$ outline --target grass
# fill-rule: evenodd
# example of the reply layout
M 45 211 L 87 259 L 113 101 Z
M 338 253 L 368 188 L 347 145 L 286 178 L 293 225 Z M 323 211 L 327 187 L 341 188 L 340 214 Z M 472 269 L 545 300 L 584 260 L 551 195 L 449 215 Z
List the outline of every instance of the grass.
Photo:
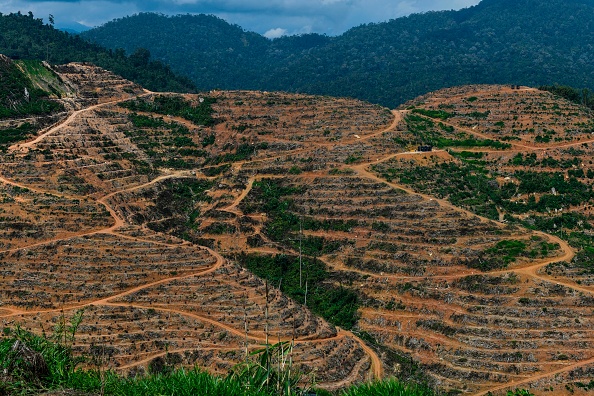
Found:
M 412 112 L 415 113 L 419 114 L 432 118 L 436 118 L 440 119 L 445 120 L 454 116 L 454 114 L 449 113 L 442 110 L 438 110 L 418 109 L 413 109 Z
M 343 396 L 381 396 L 385 395 L 396 396 L 429 396 L 438 395 L 433 390 L 423 385 L 411 384 L 406 384 L 393 379 L 383 381 L 363 384 L 364 385 L 355 386 L 343 392 Z
M 249 360 L 233 367 L 227 377 L 216 377 L 197 368 L 164 370 L 164 374 L 149 374 L 126 378 L 112 371 L 104 371 L 100 368 L 92 369 L 83 369 L 79 367 L 86 359 L 73 356 L 71 348 L 76 330 L 82 319 L 82 310 L 67 323 L 63 316 L 51 335 L 36 335 L 17 327 L 13 329 L 5 328 L 0 343 L 0 395 L 31 395 L 53 390 L 70 390 L 120 396 L 153 395 L 171 395 L 182 396 L 189 395 L 230 396 L 271 396 L 330 395 L 330 393 L 304 386 L 300 373 L 294 370 L 290 356 L 293 347 L 285 341 L 254 352 Z M 340 392 L 342 396 L 394 395 L 411 396 L 432 396 L 437 394 L 425 386 L 413 384 L 404 384 L 395 379 L 355 386 Z M 42 359 L 45 365 L 33 366 L 27 357 L 34 354 Z M 23 345 L 28 352 L 21 354 L 15 352 L 15 345 Z

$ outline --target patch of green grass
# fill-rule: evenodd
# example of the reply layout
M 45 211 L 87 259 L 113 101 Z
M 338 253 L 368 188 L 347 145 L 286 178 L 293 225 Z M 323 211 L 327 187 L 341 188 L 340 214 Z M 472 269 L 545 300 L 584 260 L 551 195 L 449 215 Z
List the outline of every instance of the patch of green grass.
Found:
M 474 139 L 472 138 L 456 140 L 458 139 L 437 138 L 434 143 L 436 146 L 441 148 L 446 147 L 491 147 L 495 149 L 502 150 L 506 150 L 512 148 L 511 144 L 498 141 L 490 139 Z
M 520 256 L 526 253 L 526 249 L 527 245 L 523 241 L 515 240 L 503 240 L 498 242 L 495 246 L 485 250 L 485 253 L 489 256 L 498 257 L 502 259 L 506 265 L 516 260 Z
M 178 116 L 190 121 L 197 125 L 209 126 L 214 125 L 215 121 L 211 114 L 213 113 L 212 104 L 217 101 L 212 98 L 202 98 L 197 105 L 193 105 L 181 96 L 173 96 L 157 95 L 152 102 L 144 99 L 137 99 L 121 103 L 120 106 L 134 111 L 147 112 L 168 115 Z
M 62 110 L 63 106 L 59 103 L 49 99 L 51 93 L 35 87 L 27 74 L 20 70 L 17 64 L 10 61 L 0 61 L 0 119 L 25 115 L 41 115 L 53 113 Z M 33 68 L 32 60 L 28 64 Z M 37 67 L 43 67 L 39 61 Z
M 364 384 L 355 386 L 343 392 L 341 396 L 382 396 L 386 395 L 393 396 L 434 396 L 438 394 L 431 389 L 424 385 L 410 384 L 403 383 L 395 379 L 390 379 L 388 380 Z
M 257 144 L 242 143 L 236 148 L 234 153 L 228 153 L 214 157 L 210 158 L 207 162 L 213 164 L 227 163 L 241 161 L 249 159 L 259 150 L 264 150 L 268 149 L 268 142 L 262 142 Z

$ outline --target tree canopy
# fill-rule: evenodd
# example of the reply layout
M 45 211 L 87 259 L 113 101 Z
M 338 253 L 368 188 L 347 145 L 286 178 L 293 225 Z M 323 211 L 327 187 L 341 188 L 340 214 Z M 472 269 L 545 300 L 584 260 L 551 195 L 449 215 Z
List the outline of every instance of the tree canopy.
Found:
M 128 57 L 123 50 L 109 50 L 97 44 L 92 44 L 81 38 L 55 29 L 50 20 L 49 24 L 44 24 L 42 20 L 34 17 L 32 13 L 24 15 L 19 12 L 6 15 L 0 14 L 0 53 L 16 59 L 33 59 L 46 60 L 51 63 L 58 64 L 73 62 L 90 62 L 109 70 L 154 91 L 167 91 L 186 92 L 195 90 L 194 84 L 187 78 L 177 75 L 167 66 L 160 62 L 150 60 L 150 52 L 146 49 L 140 49 Z
M 545 2 L 538 0 L 483 0 L 479 5 L 458 11 L 431 12 L 412 15 L 387 22 L 362 25 L 336 37 L 313 34 L 286 37 L 270 40 L 213 16 L 199 15 L 181 15 L 173 17 L 146 13 L 119 19 L 87 32 L 82 36 L 112 48 L 123 48 L 129 55 L 139 48 L 146 48 L 158 59 L 170 65 L 175 71 L 190 77 L 200 89 L 245 89 L 274 90 L 354 97 L 393 107 L 422 94 L 449 86 L 472 84 L 518 84 L 534 86 L 558 84 L 594 88 L 594 3 L 590 0 L 553 0 Z

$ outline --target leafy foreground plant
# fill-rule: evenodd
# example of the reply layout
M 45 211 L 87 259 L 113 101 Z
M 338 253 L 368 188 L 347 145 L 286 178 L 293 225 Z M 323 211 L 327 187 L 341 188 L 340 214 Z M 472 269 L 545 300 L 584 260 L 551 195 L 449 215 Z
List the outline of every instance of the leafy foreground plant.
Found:
M 3 390 L 19 393 L 29 393 L 36 389 L 44 389 L 53 387 L 57 384 L 68 381 L 75 372 L 76 366 L 82 362 L 82 358 L 73 356 L 72 347 L 76 331 L 82 320 L 83 310 L 76 312 L 68 324 L 62 314 L 51 336 L 38 336 L 24 330 L 18 326 L 14 329 L 4 329 L 2 339 L 0 343 L 0 368 L 2 372 L 0 376 L 0 395 Z
M 229 379 L 243 385 L 244 389 L 254 390 L 259 392 L 263 391 L 278 395 L 285 396 L 307 394 L 308 390 L 299 388 L 299 383 L 303 376 L 297 371 L 293 370 L 292 355 L 293 344 L 286 341 L 271 345 L 266 345 L 266 347 L 255 351 L 251 353 L 252 356 L 259 355 L 259 358 L 254 361 L 247 361 L 236 366 L 232 370 Z

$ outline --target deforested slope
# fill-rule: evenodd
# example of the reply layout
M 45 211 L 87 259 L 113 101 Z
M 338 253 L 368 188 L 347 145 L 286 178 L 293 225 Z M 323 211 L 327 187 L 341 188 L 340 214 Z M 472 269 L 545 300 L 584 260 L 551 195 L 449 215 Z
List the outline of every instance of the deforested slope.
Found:
M 100 349 L 106 366 L 124 373 L 142 373 L 165 356 L 173 355 L 176 366 L 198 366 L 222 375 L 265 342 L 293 342 L 292 362 L 306 381 L 315 380 L 319 386 L 333 391 L 361 381 L 392 376 L 423 381 L 447 391 L 477 394 L 529 386 L 541 392 L 552 387 L 558 395 L 586 380 L 592 369 L 592 300 L 590 242 L 592 190 L 589 159 L 593 118 L 590 110 L 545 92 L 517 86 L 467 86 L 430 93 L 395 111 L 352 99 L 253 91 L 215 91 L 193 95 L 153 93 L 89 64 L 69 64 L 52 69 L 84 99 L 55 125 L 6 147 L 0 166 L 4 234 L 0 233 L 1 321 L 6 327 L 16 322 L 33 331 L 44 329 L 84 308 L 85 314 L 74 345 L 76 352 L 97 357 Z M 417 152 L 419 146 L 433 145 L 433 151 Z

